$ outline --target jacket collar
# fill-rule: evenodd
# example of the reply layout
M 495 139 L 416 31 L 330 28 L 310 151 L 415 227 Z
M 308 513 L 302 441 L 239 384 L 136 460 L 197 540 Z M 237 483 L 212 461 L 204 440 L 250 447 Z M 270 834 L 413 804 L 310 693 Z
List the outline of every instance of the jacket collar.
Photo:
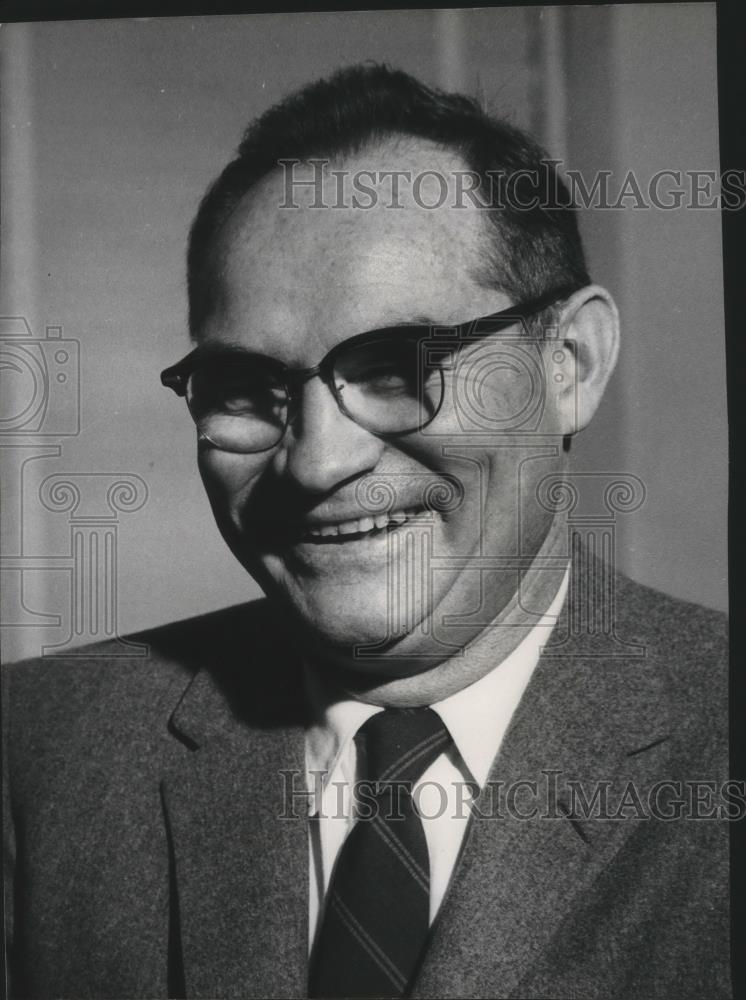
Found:
M 186 995 L 231 997 L 299 997 L 306 991 L 308 932 L 308 854 L 304 748 L 305 713 L 299 659 L 280 641 L 284 631 L 273 627 L 271 610 L 263 602 L 236 610 L 216 628 L 208 629 L 188 655 L 202 663 L 171 717 L 170 730 L 189 750 L 161 782 L 172 874 L 171 938 L 177 942 Z
M 302 669 L 299 655 L 282 639 L 288 629 L 266 600 L 229 609 L 220 615 L 188 645 L 187 655 L 194 667 L 194 676 L 175 707 L 169 722 L 170 730 L 189 747 L 195 749 L 215 741 L 233 744 L 253 739 L 257 731 L 283 729 L 293 730 L 305 725 L 309 716 L 303 691 Z

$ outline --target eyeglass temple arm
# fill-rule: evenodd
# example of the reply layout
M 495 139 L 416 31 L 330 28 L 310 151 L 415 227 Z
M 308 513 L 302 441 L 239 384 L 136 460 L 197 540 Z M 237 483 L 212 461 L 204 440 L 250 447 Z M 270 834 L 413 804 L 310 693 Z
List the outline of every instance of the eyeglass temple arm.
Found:
M 519 320 L 526 320 L 561 300 L 570 296 L 582 286 L 576 285 L 564 285 L 549 291 L 534 299 L 524 303 L 520 303 L 474 321 L 468 322 L 458 327 L 461 332 L 470 332 L 472 337 L 486 336 L 512 324 Z M 481 328 L 475 331 L 471 329 L 477 321 Z
M 486 335 L 521 319 L 526 319 L 575 292 L 582 286 L 570 284 L 553 289 L 526 303 L 515 305 L 481 319 L 479 323 L 487 323 L 486 328 L 470 332 L 475 336 Z M 179 396 L 186 396 L 187 381 L 199 349 L 198 347 L 181 361 L 161 372 L 160 379 L 164 386 L 170 388 Z M 319 374 L 327 382 L 330 375 L 323 364 L 303 369 L 287 369 L 284 376 L 296 386 L 300 385 Z M 474 325 L 473 321 L 456 328 L 467 332 Z M 489 329 L 493 323 L 495 328 Z

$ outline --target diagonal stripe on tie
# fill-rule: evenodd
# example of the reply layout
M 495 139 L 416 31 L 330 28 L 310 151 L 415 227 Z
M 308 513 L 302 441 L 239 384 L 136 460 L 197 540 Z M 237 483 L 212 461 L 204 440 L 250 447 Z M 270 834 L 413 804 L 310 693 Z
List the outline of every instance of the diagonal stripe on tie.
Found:
M 378 815 L 372 818 L 373 829 L 399 860 L 406 870 L 429 897 L 429 873 L 410 852 L 405 845 L 393 831 L 391 824 L 385 822 L 381 816 Z
M 421 760 L 430 758 L 431 751 L 437 748 L 439 752 L 450 742 L 450 738 L 446 732 L 436 733 L 417 744 L 416 746 L 400 757 L 383 772 L 378 780 L 382 782 L 389 782 L 397 780 L 405 780 L 405 776 L 411 770 L 415 769 Z M 426 768 L 418 768 L 420 773 Z
M 411 797 L 411 787 L 437 756 L 451 743 L 441 719 L 430 709 L 387 710 L 369 718 L 356 737 L 361 772 L 375 791 L 371 819 L 359 818 L 346 840 L 338 857 L 312 959 L 309 987 L 310 997 L 405 997 L 422 955 L 429 928 L 429 863 L 425 833 Z M 397 782 L 397 810 L 390 809 L 390 782 Z
M 407 984 L 406 976 L 394 964 L 382 949 L 343 903 L 338 894 L 334 891 L 330 903 L 352 934 L 388 978 L 397 991 L 403 991 Z

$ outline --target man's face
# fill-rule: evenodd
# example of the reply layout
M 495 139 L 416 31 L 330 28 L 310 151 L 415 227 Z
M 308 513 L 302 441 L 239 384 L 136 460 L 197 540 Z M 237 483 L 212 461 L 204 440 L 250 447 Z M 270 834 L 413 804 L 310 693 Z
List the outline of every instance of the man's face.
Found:
M 235 454 L 201 442 L 200 468 L 221 532 L 240 561 L 271 596 L 285 604 L 309 639 L 333 658 L 349 658 L 350 666 L 389 677 L 419 672 L 477 634 L 514 596 L 519 578 L 515 570 L 500 569 L 493 557 L 533 556 L 547 533 L 552 516 L 535 501 L 535 484 L 560 463 L 558 430 L 551 395 L 541 405 L 541 438 L 511 433 L 509 415 L 518 413 L 536 388 L 527 368 L 511 363 L 504 335 L 464 349 L 457 373 L 446 372 L 445 401 L 435 420 L 423 430 L 385 441 L 341 413 L 328 387 L 316 377 L 305 384 L 297 418 L 278 447 L 259 454 Z M 389 186 L 374 208 L 310 208 L 313 192 L 294 192 L 301 209 L 283 208 L 286 181 L 279 172 L 262 180 L 229 221 L 218 252 L 216 305 L 203 330 L 201 340 L 224 342 L 277 358 L 291 367 L 314 367 L 336 344 L 364 331 L 414 321 L 453 325 L 511 306 L 508 296 L 479 282 L 477 273 L 484 270 L 486 225 L 475 207 L 423 209 L 406 192 L 392 209 Z M 466 169 L 459 157 L 414 140 L 406 146 L 371 150 L 344 164 L 345 169 L 439 170 L 452 186 L 453 171 Z M 357 644 L 381 644 L 386 655 L 374 663 L 349 656 Z M 439 189 L 422 186 L 419 202 L 435 203 Z M 330 180 L 324 201 L 335 204 L 338 188 Z M 527 344 L 525 358 L 539 359 L 538 347 Z M 463 616 L 461 625 L 445 624 L 446 615 Z

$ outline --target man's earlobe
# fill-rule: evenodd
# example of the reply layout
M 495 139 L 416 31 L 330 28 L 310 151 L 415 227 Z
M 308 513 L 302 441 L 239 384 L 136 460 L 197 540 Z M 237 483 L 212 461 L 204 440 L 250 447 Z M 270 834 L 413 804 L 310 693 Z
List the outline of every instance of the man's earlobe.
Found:
M 565 436 L 575 434 L 589 424 L 601 400 L 616 363 L 619 347 L 619 317 L 616 305 L 610 294 L 600 285 L 588 285 L 570 297 L 562 308 L 559 324 L 559 344 L 553 348 L 552 367 L 556 408 L 561 430 Z

